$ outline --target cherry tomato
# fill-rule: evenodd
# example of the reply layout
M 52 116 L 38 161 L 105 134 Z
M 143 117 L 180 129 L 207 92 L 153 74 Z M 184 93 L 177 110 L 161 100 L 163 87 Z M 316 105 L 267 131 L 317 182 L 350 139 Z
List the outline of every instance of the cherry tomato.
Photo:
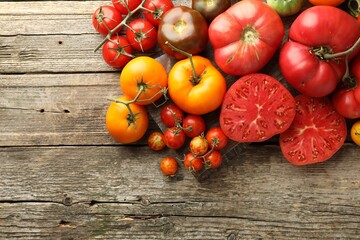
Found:
M 320 5 L 335 6 L 335 7 L 338 6 L 344 2 L 346 0 L 309 0 L 310 3 L 314 5 Z
M 155 28 L 150 22 L 145 19 L 135 19 L 129 23 L 126 32 L 126 36 L 132 47 L 136 50 L 142 51 L 143 52 L 149 50 L 155 46 L 157 42 L 157 33 Z
M 185 135 L 191 138 L 193 138 L 200 135 L 205 132 L 206 126 L 205 120 L 201 116 L 197 115 L 189 114 L 184 118 L 182 126 L 183 126 L 184 131 Z
M 193 138 L 192 138 L 189 145 L 190 149 L 191 152 L 196 156 L 201 156 L 205 154 L 208 150 L 208 147 L 209 145 L 206 139 L 202 136 L 198 136 Z
M 133 99 L 138 95 L 139 91 L 142 91 L 138 99 L 137 104 L 142 105 L 146 105 L 152 103 L 161 97 L 163 89 L 167 87 L 167 73 L 165 69 L 162 64 L 153 58 L 146 56 L 141 56 L 133 59 L 125 65 L 120 75 L 120 85 L 123 92 L 126 96 Z
M 118 141 L 122 143 L 132 143 L 137 141 L 143 137 L 148 127 L 148 115 L 146 109 L 142 106 L 135 104 L 129 104 L 131 110 L 134 115 L 131 115 L 128 108 L 124 104 L 112 102 L 109 107 L 107 111 L 106 118 L 106 126 L 111 136 Z M 131 100 L 126 96 L 118 97 L 118 100 L 125 101 Z
M 164 136 L 161 132 L 154 132 L 150 134 L 147 141 L 148 145 L 151 149 L 155 151 L 159 151 L 165 148 L 166 146 Z
M 218 151 L 222 149 L 226 146 L 228 142 L 228 138 L 221 129 L 220 127 L 213 127 L 208 130 L 205 136 L 209 144 L 209 147 L 213 149 L 214 150 L 218 150 Z
M 206 155 L 205 158 L 205 163 L 207 167 L 212 168 L 217 168 L 221 166 L 222 162 L 222 155 L 217 151 L 212 151 L 212 152 Z
M 172 127 L 176 126 L 177 123 L 181 123 L 183 120 L 184 116 L 184 112 L 178 107 L 174 104 L 169 104 L 165 106 L 162 109 L 160 114 L 161 120 L 164 124 L 164 125 L 168 127 Z
M 115 35 L 117 36 L 112 36 L 110 40 L 106 41 L 102 49 L 102 55 L 105 62 L 109 65 L 116 68 L 121 68 L 125 66 L 133 57 L 132 52 L 132 48 L 126 38 L 121 36 Z
M 112 3 L 115 8 L 123 15 L 126 15 L 130 12 L 128 11 L 132 11 L 141 4 L 142 0 L 112 0 Z
M 175 6 L 171 0 L 146 0 L 143 6 L 146 10 L 144 10 L 143 14 L 146 19 L 151 22 L 154 26 L 158 27 L 161 19 L 164 13 L 165 13 L 169 10 Z
M 165 142 L 167 146 L 168 147 L 172 149 L 178 149 L 182 147 L 184 145 L 185 141 L 185 136 L 184 131 L 177 127 L 171 127 L 173 128 L 169 128 L 164 132 L 164 136 Z
M 360 145 L 360 121 L 356 121 L 358 122 L 355 122 L 352 126 L 350 133 L 351 133 L 351 137 L 354 143 L 358 145 L 359 147 Z
M 95 11 L 92 16 L 92 23 L 96 31 L 105 36 L 108 34 L 109 30 L 111 30 L 121 23 L 122 19 L 121 15 L 114 7 L 110 6 L 102 6 L 95 10 Z M 119 32 L 121 28 L 118 28 L 115 32 L 115 33 Z
M 176 174 L 176 173 L 178 169 L 178 164 L 175 158 L 169 156 L 164 158 L 163 158 L 160 164 L 160 169 L 164 175 L 169 176 Z
M 204 165 L 204 161 L 203 158 L 197 157 L 194 156 L 193 153 L 190 152 L 185 155 L 183 165 L 184 163 L 184 167 L 193 172 L 198 172 L 203 169 Z

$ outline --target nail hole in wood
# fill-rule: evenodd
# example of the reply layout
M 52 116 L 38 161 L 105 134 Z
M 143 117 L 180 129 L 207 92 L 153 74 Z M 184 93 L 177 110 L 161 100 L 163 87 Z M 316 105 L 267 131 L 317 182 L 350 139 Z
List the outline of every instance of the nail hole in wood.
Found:
M 39 111 L 40 113 L 44 113 L 46 111 L 44 109 L 40 109 Z
M 66 113 L 70 113 L 70 111 L 66 109 L 64 109 L 63 112 Z
M 62 41 L 58 41 L 58 43 L 60 46 L 63 42 Z

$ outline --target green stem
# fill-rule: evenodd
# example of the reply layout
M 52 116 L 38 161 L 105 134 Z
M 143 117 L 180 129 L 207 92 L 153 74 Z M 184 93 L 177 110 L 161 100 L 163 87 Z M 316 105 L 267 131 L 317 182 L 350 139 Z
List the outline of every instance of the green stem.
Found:
M 351 54 L 355 48 L 359 46 L 360 44 L 360 37 L 359 37 L 353 46 L 346 50 L 345 51 L 332 54 L 330 53 L 324 54 L 324 59 L 330 59 L 340 57 L 345 55 L 347 56 Z
M 348 3 L 348 7 L 350 14 L 356 18 L 357 18 L 360 12 L 360 0 L 349 0 Z

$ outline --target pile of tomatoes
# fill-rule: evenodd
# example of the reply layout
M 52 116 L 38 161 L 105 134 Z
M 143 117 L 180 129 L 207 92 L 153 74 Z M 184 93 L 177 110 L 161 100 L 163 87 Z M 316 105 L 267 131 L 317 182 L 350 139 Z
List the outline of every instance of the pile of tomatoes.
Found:
M 309 6 L 303 11 L 306 0 L 274 1 L 243 0 L 231 5 L 231 1 L 212 1 L 192 0 L 192 7 L 174 6 L 170 0 L 113 1 L 113 6 L 99 8 L 93 15 L 94 28 L 106 37 L 101 44 L 105 61 L 112 66 L 121 68 L 120 85 L 124 95 L 110 104 L 106 123 L 110 134 L 121 143 L 130 143 L 143 138 L 148 126 L 147 110 L 144 105 L 153 104 L 170 99 L 173 103 L 162 108 L 161 119 L 167 130 L 150 134 L 148 145 L 156 151 L 166 147 L 177 150 L 186 148 L 190 150 L 182 159 L 185 167 L 194 172 L 220 166 L 222 159 L 220 151 L 228 140 L 241 143 L 250 142 L 263 142 L 279 134 L 279 144 L 285 159 L 296 165 L 305 165 L 328 160 L 342 147 L 347 135 L 346 119 L 360 119 L 360 23 L 356 18 L 360 12 L 353 9 L 355 0 L 348 1 L 352 8 L 351 14 L 338 7 L 344 0 L 310 1 Z M 163 52 L 176 60 L 169 72 L 156 60 L 149 57 L 132 55 L 132 49 L 143 52 L 155 46 L 159 46 Z M 167 156 L 159 166 L 165 175 L 174 175 L 178 167 L 176 159 Z M 264 68 L 276 55 L 278 71 L 286 82 L 286 87 L 279 79 L 262 72 Z M 202 116 L 219 109 L 218 127 L 208 129 Z M 285 31 L 283 17 L 295 15 L 289 31 Z M 355 142 L 359 142 L 359 121 L 354 126 L 351 135 Z M 203 51 L 210 43 L 214 58 L 208 59 L 202 56 Z M 224 74 L 238 76 L 238 80 L 230 84 L 225 81 Z M 127 22 L 138 10 L 142 10 L 142 18 Z M 126 26 L 126 37 L 118 36 L 119 30 Z M 104 15 L 108 8 L 119 13 L 112 15 Z M 217 135 L 214 145 L 209 137 L 214 131 Z M 127 7 L 120 9 L 115 3 Z M 114 63 L 121 58 L 118 65 Z M 189 127 L 189 122 L 195 123 Z

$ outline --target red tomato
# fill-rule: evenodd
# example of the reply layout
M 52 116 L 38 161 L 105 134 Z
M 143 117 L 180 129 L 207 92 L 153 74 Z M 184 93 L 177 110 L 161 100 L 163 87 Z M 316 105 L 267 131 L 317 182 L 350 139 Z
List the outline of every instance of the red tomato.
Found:
M 221 166 L 222 162 L 222 155 L 217 151 L 212 151 L 212 152 L 206 155 L 205 158 L 205 164 L 210 168 L 217 168 Z
M 254 0 L 243 0 L 233 5 L 213 20 L 209 27 L 209 38 L 214 50 L 215 63 L 226 73 L 234 75 L 243 75 L 256 72 L 265 66 L 265 65 L 272 57 L 280 45 L 284 35 L 284 27 L 281 19 L 277 13 L 272 8 L 262 1 Z
M 202 136 L 198 136 L 191 139 L 189 146 L 190 147 L 190 151 L 196 156 L 201 156 L 205 154 L 208 150 L 208 145 L 209 147 L 207 140 Z
M 351 75 L 350 77 L 345 79 L 341 87 L 337 89 L 333 95 L 333 103 L 335 108 L 337 112 L 346 118 L 353 119 L 360 118 L 360 54 L 358 54 L 356 58 L 351 61 L 350 71 Z
M 112 36 L 110 40 L 106 41 L 102 49 L 102 55 L 105 62 L 109 65 L 116 68 L 121 68 L 125 66 L 133 57 L 132 52 L 132 48 L 126 38 L 121 36 L 115 35 L 117 36 Z
M 189 153 L 185 155 L 183 165 L 184 163 L 184 167 L 193 172 L 198 172 L 203 169 L 204 165 L 204 161 L 203 158 L 197 157 L 194 156 L 193 153 Z
M 175 158 L 171 157 L 166 157 L 164 158 L 163 158 L 160 164 L 160 169 L 164 175 L 170 176 L 175 175 L 178 169 L 178 164 Z
M 132 11 L 141 4 L 142 0 L 112 0 L 113 5 L 122 15 L 126 15 L 130 12 L 128 11 Z
M 157 42 L 157 33 L 155 27 L 148 21 L 144 19 L 136 19 L 134 20 L 128 24 L 128 27 L 126 31 L 126 36 L 132 47 L 136 50 L 142 51 L 143 52 L 149 50 L 155 46 Z
M 185 135 L 191 138 L 193 138 L 200 135 L 205 132 L 206 126 L 205 120 L 200 116 L 198 115 L 189 114 L 184 118 L 182 126 L 184 130 Z
M 343 52 L 353 46 L 360 36 L 360 25 L 352 16 L 338 8 L 329 6 L 315 6 L 303 11 L 295 20 L 291 26 L 289 32 L 289 41 L 284 44 L 280 52 L 279 61 L 281 72 L 290 85 L 305 95 L 313 97 L 320 97 L 325 96 L 333 92 L 341 79 L 345 72 L 345 56 L 339 56 L 331 58 L 327 56 L 327 54 Z M 360 48 L 356 48 L 358 49 L 349 56 L 353 57 Z
M 227 92 L 224 98 L 220 115 L 220 126 L 224 133 L 231 139 L 238 142 L 259 142 L 264 141 L 284 131 L 289 127 L 295 116 L 295 102 L 293 97 L 289 91 L 279 82 L 273 77 L 263 74 L 247 74 L 234 83 Z
M 304 165 L 326 161 L 336 153 L 341 147 L 346 139 L 347 131 L 345 119 L 339 114 L 335 110 L 330 100 L 326 97 L 320 98 L 313 98 L 303 95 L 299 95 L 295 98 L 296 102 L 296 115 L 294 120 L 289 129 L 281 134 L 280 135 L 280 145 L 282 152 L 287 160 L 293 164 L 298 165 Z
M 155 151 L 159 151 L 165 148 L 166 146 L 166 145 L 165 141 L 164 136 L 161 132 L 154 132 L 150 134 L 147 141 L 148 145 L 151 149 Z
M 227 144 L 228 143 L 228 139 L 227 137 L 221 129 L 220 127 L 216 127 L 209 129 L 206 134 L 205 137 L 207 139 L 210 148 L 213 148 L 213 150 L 220 150 L 224 148 Z
M 177 123 L 181 123 L 183 120 L 184 116 L 184 112 L 178 107 L 174 104 L 168 104 L 162 108 L 160 115 L 161 120 L 164 124 L 165 126 L 169 127 L 173 127 L 177 125 Z
M 164 13 L 165 13 L 169 10 L 175 6 L 171 0 L 146 0 L 143 6 L 146 10 L 143 13 L 144 17 L 149 21 L 155 26 L 159 26 L 160 21 Z
M 96 31 L 105 36 L 109 33 L 109 30 L 111 30 L 121 23 L 122 19 L 121 15 L 114 7 L 110 6 L 101 6 L 93 13 L 92 18 L 92 23 Z M 119 28 L 113 33 L 115 33 L 119 32 L 121 28 Z
M 185 141 L 185 135 L 183 131 L 179 128 L 177 127 L 174 127 L 167 129 L 164 134 L 165 144 L 166 142 L 167 147 L 171 148 L 172 149 L 178 149 L 182 147 L 184 145 Z

